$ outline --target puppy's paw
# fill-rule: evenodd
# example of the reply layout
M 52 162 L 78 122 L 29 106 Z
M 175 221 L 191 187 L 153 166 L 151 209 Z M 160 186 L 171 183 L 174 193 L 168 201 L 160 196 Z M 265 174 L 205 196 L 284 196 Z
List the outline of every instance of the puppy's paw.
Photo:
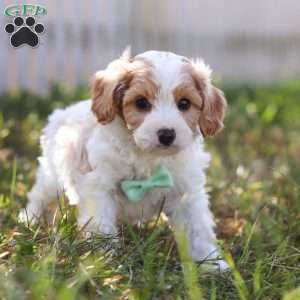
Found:
M 220 259 L 215 259 L 217 260 L 211 260 L 199 262 L 204 268 L 204 271 L 215 273 L 225 273 L 230 271 L 230 269 L 228 265 L 224 260 Z
M 36 216 L 32 213 L 29 211 L 25 209 L 22 209 L 19 214 L 18 216 L 18 220 L 20 223 L 29 224 L 34 224 L 37 220 L 37 216 Z
M 223 273 L 225 272 L 229 272 L 230 270 L 229 266 L 226 261 L 222 260 L 221 258 L 220 260 L 218 260 L 215 266 L 217 272 L 218 271 Z
M 89 238 L 93 235 L 100 235 L 106 237 L 112 237 L 117 236 L 118 232 L 116 227 L 114 225 L 110 224 L 106 224 L 102 223 L 103 224 L 98 224 L 91 219 L 85 222 L 81 220 L 78 220 L 78 224 L 82 227 L 82 233 L 83 237 L 88 238 Z

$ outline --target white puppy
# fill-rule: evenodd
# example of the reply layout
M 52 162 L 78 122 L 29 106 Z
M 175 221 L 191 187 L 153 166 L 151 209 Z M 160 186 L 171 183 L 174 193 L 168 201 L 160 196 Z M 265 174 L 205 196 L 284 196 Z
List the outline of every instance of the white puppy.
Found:
M 44 207 L 61 193 L 65 193 L 70 204 L 78 205 L 78 223 L 82 226 L 88 223 L 86 230 L 106 234 L 116 234 L 118 222 L 134 222 L 145 220 L 157 215 L 164 201 L 163 211 L 168 217 L 174 228 L 184 228 L 187 234 L 193 259 L 197 261 L 216 258 L 218 254 L 215 235 L 213 230 L 214 222 L 209 207 L 208 197 L 205 191 L 205 170 L 208 166 L 210 157 L 203 149 L 203 137 L 213 135 L 222 128 L 226 103 L 222 92 L 213 86 L 210 79 L 211 69 L 200 60 L 193 60 L 168 52 L 149 51 L 131 58 L 128 52 L 110 64 L 105 70 L 96 73 L 92 88 L 92 99 L 80 102 L 63 110 L 57 110 L 50 117 L 41 137 L 42 155 L 39 159 L 39 166 L 35 185 L 28 195 L 29 203 L 20 216 L 23 221 L 40 215 Z M 130 202 L 119 187 L 123 180 L 147 178 L 157 166 L 165 166 L 172 174 L 174 185 L 170 188 L 156 188 L 146 193 L 144 198 L 138 203 Z M 225 261 L 219 261 L 220 269 L 226 268 Z

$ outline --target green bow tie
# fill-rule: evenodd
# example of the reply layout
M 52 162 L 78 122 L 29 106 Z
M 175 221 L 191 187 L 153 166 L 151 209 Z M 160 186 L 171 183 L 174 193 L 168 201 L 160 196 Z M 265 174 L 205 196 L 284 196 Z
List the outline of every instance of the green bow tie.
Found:
M 155 188 L 165 188 L 173 186 L 173 180 L 171 175 L 167 168 L 163 166 L 158 166 L 152 174 L 149 179 L 143 180 L 125 180 L 121 182 L 121 188 L 124 193 L 127 197 L 129 201 L 134 202 L 138 202 L 144 198 L 145 193 Z

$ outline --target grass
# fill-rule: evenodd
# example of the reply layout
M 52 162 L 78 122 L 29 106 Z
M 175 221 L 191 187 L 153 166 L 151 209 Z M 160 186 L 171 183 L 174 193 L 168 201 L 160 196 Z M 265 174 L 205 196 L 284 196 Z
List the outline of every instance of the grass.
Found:
M 300 198 L 299 194 L 300 174 L 300 104 L 300 81 L 292 81 L 267 87 L 243 86 L 224 86 L 229 104 L 225 130 L 215 138 L 208 141 L 208 148 L 214 157 L 210 168 L 207 187 L 212 199 L 212 209 L 216 217 L 218 234 L 224 255 L 232 269 L 230 274 L 206 274 L 201 266 L 191 263 L 183 242 L 178 250 L 173 236 L 166 224 L 149 223 L 134 228 L 127 226 L 121 228 L 120 243 L 97 235 L 85 239 L 76 225 L 76 210 L 61 202 L 54 219 L 42 218 L 38 224 L 27 226 L 17 223 L 17 214 L 26 202 L 26 194 L 33 183 L 38 152 L 38 137 L 48 114 L 54 109 L 87 97 L 88 93 L 84 87 L 71 92 L 56 86 L 47 97 L 40 97 L 24 92 L 14 92 L 0 97 L 0 299 L 197 299 L 299 299 L 300 273 Z

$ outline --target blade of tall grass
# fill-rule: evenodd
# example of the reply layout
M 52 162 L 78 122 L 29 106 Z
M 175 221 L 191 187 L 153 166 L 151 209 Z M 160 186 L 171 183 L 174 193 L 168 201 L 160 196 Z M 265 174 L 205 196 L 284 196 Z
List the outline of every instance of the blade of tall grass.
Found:
M 300 287 L 297 288 L 290 292 L 286 294 L 283 298 L 283 300 L 299 300 L 300 298 Z
M 187 235 L 183 228 L 177 230 L 175 234 L 176 242 L 177 240 L 178 249 L 181 261 L 183 275 L 188 297 L 189 300 L 199 300 L 203 299 L 202 292 L 198 280 L 198 276 L 196 266 L 193 261 L 190 252 L 189 245 Z
M 246 285 L 245 282 L 240 273 L 236 267 L 235 263 L 230 253 L 228 252 L 224 252 L 224 257 L 228 264 L 231 270 L 233 276 L 234 282 L 234 284 L 238 292 L 239 296 L 239 297 L 241 300 L 245 300 L 249 299 L 249 293 Z
M 17 161 L 15 158 L 12 165 L 12 173 L 10 189 L 10 201 L 13 201 L 14 199 L 15 192 L 16 186 L 17 167 Z

